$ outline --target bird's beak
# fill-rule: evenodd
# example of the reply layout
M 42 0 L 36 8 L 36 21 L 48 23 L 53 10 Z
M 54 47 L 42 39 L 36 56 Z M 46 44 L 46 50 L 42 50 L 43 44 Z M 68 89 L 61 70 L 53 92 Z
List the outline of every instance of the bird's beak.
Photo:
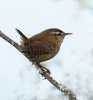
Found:
M 65 35 L 70 35 L 74 33 L 72 33 L 65 33 Z

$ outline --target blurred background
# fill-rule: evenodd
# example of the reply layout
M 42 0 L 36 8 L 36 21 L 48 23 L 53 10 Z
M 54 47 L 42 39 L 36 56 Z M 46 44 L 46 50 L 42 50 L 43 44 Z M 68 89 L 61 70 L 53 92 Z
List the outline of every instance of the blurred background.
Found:
M 50 60 L 42 63 L 43 65 L 47 67 L 51 70 L 51 74 L 53 77 L 55 79 L 60 83 L 64 84 L 76 94 L 78 98 L 78 100 L 93 100 L 93 0 L 0 0 L 0 30 L 17 42 L 20 43 L 20 36 L 16 33 L 15 28 L 17 28 L 21 30 L 27 37 L 31 37 L 31 36 L 48 28 L 58 28 L 64 31 L 65 32 L 70 32 L 74 33 L 73 35 L 65 37 L 64 41 L 61 47 L 60 51 L 57 56 Z M 68 100 L 68 97 L 65 96 L 47 81 L 42 79 L 44 78 L 40 75 L 38 70 L 20 53 L 13 47 L 2 39 L 1 37 L 0 40 L 0 100 Z

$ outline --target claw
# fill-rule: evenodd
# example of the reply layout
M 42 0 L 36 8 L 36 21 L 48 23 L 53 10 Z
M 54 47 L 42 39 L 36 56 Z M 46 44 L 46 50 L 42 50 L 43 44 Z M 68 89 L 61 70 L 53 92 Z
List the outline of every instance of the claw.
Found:
M 50 75 L 51 74 L 50 70 L 44 67 L 40 68 L 40 69 L 39 73 L 43 76 L 46 74 Z
M 36 65 L 37 63 L 39 70 L 40 68 L 39 73 L 43 76 L 46 74 L 50 75 L 51 74 L 50 70 L 46 68 L 39 64 L 41 63 L 37 62 L 36 61 Z

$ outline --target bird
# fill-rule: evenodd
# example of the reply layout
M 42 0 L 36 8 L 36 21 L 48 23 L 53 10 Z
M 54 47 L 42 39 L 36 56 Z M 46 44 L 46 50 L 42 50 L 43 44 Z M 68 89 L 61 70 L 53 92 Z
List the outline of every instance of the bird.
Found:
M 71 33 L 66 33 L 60 29 L 56 28 L 50 28 L 48 29 L 47 29 L 38 33 L 39 34 L 36 34 L 33 36 L 29 38 L 24 35 L 19 29 L 16 29 L 16 30 L 21 37 L 21 42 L 20 46 L 22 47 L 22 51 L 25 55 L 30 56 L 28 57 L 32 60 L 31 61 L 38 63 L 40 63 L 51 59 L 56 56 L 60 49 L 62 43 L 65 37 L 65 36 L 73 34 Z

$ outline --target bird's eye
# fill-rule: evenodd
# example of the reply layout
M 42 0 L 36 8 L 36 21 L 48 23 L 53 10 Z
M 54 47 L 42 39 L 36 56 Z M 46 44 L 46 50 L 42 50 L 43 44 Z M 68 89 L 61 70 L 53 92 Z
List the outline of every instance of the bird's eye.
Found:
M 60 33 L 56 34 L 59 36 L 62 34 Z
M 55 36 L 61 36 L 61 33 L 59 32 L 54 33 Z

